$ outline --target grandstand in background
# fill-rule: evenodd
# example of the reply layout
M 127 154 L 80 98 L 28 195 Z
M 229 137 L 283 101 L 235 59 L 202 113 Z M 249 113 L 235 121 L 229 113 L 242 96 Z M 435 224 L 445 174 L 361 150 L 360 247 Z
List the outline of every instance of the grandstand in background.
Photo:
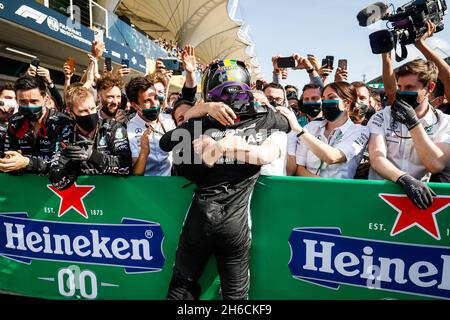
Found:
M 0 81 L 14 81 L 27 70 L 30 61 L 34 58 L 39 58 L 42 66 L 50 69 L 55 83 L 61 89 L 64 82 L 62 67 L 67 57 L 73 57 L 76 63 L 76 76 L 81 77 L 87 65 L 87 54 L 94 39 L 99 38 L 106 43 L 106 51 L 103 57 L 110 56 L 115 66 L 119 66 L 122 59 L 129 59 L 133 75 L 143 74 L 151 72 L 158 57 L 167 57 L 168 53 L 154 40 L 161 39 L 172 40 L 181 47 L 187 44 L 196 45 L 198 61 L 205 64 L 215 58 L 237 58 L 245 61 L 250 68 L 254 77 L 258 77 L 259 67 L 255 55 L 251 53 L 252 42 L 246 35 L 245 22 L 234 18 L 238 1 L 224 0 L 195 0 L 189 1 L 169 0 L 165 1 L 151 0 L 36 0 L 2 0 L 0 10 Z M 182 85 L 183 79 L 174 79 L 173 84 L 176 88 Z

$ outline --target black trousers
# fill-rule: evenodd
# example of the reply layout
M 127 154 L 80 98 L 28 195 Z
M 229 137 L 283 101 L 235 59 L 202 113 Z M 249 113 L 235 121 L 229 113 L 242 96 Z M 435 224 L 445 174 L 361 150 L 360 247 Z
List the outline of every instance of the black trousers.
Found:
M 220 278 L 223 298 L 227 300 L 243 300 L 248 298 L 249 284 L 249 256 L 251 241 L 249 221 L 249 198 L 246 194 L 248 190 L 242 190 L 240 195 L 234 195 L 234 201 L 226 203 L 211 200 L 206 197 L 195 195 L 184 224 L 177 249 L 173 274 L 166 299 L 183 300 L 199 299 L 201 291 L 198 282 L 211 255 L 215 256 Z

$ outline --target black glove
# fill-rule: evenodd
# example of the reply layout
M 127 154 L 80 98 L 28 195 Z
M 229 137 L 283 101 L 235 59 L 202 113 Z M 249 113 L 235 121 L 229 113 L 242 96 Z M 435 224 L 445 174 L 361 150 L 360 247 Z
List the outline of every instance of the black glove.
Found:
M 415 205 L 420 209 L 424 210 L 429 208 L 433 203 L 433 196 L 436 196 L 436 193 L 430 188 L 426 185 L 420 181 L 407 174 L 405 174 L 398 179 L 397 183 L 402 186 L 406 193 L 409 199 L 411 199 Z
M 69 145 L 68 147 L 63 150 L 62 155 L 68 159 L 73 161 L 75 162 L 79 162 L 88 161 L 92 155 L 93 149 L 92 145 L 89 145 L 86 144 L 82 145 Z
M 404 101 L 402 100 L 396 100 L 391 107 L 391 114 L 394 120 L 400 123 L 406 125 L 409 131 L 420 124 L 419 120 L 415 111 L 414 108 Z

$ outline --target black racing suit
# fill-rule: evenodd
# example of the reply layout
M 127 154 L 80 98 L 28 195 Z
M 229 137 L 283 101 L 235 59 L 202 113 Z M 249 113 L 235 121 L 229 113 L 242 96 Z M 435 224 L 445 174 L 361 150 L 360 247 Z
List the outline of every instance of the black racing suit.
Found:
M 290 130 L 287 119 L 267 107 L 267 112 L 259 114 L 236 123 L 232 126 L 226 127 L 208 117 L 198 120 L 192 120 L 169 132 L 163 136 L 160 142 L 161 149 L 167 152 L 173 150 L 175 164 L 180 153 L 190 152 L 192 162 L 195 157 L 199 164 L 185 164 L 177 165 L 177 172 L 198 185 L 183 227 L 178 246 L 172 278 L 169 286 L 168 299 L 198 299 L 201 291 L 198 281 L 211 255 L 215 256 L 221 281 L 223 299 L 247 299 L 249 286 L 249 253 L 251 241 L 249 221 L 249 209 L 251 193 L 260 173 L 261 166 L 237 162 L 231 159 L 222 158 L 212 169 L 202 164 L 192 149 L 192 141 L 208 130 L 207 134 L 219 141 L 228 131 L 245 138 L 249 144 L 261 144 L 272 132 L 265 130 L 281 130 L 286 132 Z M 190 141 L 180 143 L 186 130 L 189 132 Z M 200 126 L 201 129 L 193 129 Z
M 71 133 L 67 139 L 61 140 L 51 162 L 49 178 L 51 183 L 57 188 L 61 190 L 68 188 L 74 183 L 79 175 L 107 175 L 126 176 L 130 175 L 132 162 L 131 157 L 131 153 L 126 128 L 120 123 L 111 119 L 100 119 L 98 129 L 93 138 L 93 151 L 89 161 L 75 162 L 66 158 L 62 151 L 65 145 L 69 145 L 81 140 L 80 134 L 72 126 Z
M 7 132 L 7 124 L 5 123 L 0 123 L 0 158 L 3 158 L 4 156 L 4 150 Z
M 19 113 L 14 114 L 9 120 L 7 134 L 5 138 L 5 142 L 4 151 L 21 151 L 22 154 L 30 159 L 30 163 L 25 169 L 13 174 L 19 174 L 23 172 L 44 175 L 48 174 L 50 166 L 50 161 L 55 151 L 57 142 L 68 137 L 73 125 L 72 119 L 64 114 L 53 110 L 45 109 L 45 115 L 35 136 L 32 123 L 21 114 Z

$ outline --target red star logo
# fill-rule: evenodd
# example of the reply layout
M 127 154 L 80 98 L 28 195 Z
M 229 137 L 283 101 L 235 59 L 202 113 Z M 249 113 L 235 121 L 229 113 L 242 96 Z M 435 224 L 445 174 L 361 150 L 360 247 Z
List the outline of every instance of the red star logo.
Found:
M 63 190 L 59 190 L 50 184 L 46 186 L 55 193 L 61 200 L 58 214 L 58 218 L 62 216 L 72 208 L 75 210 L 85 218 L 88 219 L 88 215 L 85 208 L 83 200 L 96 186 L 77 186 L 75 182 L 74 184 L 67 189 Z
M 417 226 L 439 241 L 441 238 L 438 226 L 436 219 L 436 215 L 450 205 L 450 196 L 440 196 L 434 197 L 433 205 L 426 210 L 422 210 L 416 207 L 412 201 L 405 195 L 379 194 L 380 197 L 395 210 L 398 212 L 397 218 L 391 232 L 391 236 L 394 236 L 414 226 Z

